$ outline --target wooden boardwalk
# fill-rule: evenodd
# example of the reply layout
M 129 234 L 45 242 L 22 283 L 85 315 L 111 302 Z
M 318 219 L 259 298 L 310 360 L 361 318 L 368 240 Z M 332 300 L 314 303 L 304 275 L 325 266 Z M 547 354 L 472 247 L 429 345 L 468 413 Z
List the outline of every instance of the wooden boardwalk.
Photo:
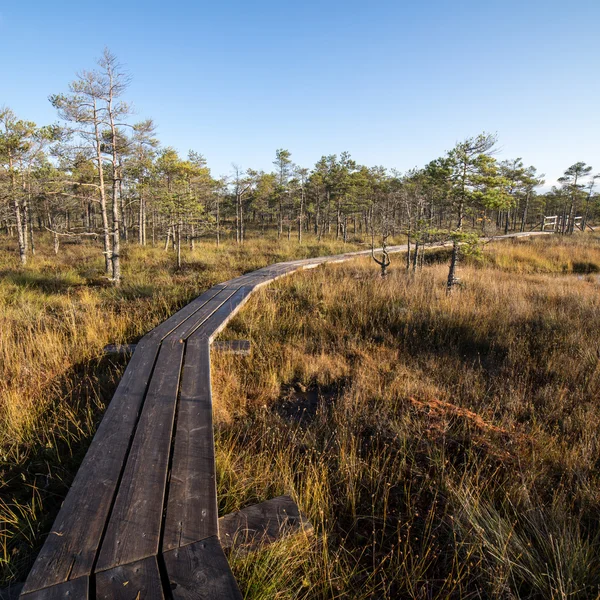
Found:
M 21 597 L 25 600 L 52 600 L 65 598 L 83 600 L 241 599 L 241 595 L 220 544 L 216 488 L 210 369 L 210 347 L 213 340 L 257 288 L 287 274 L 329 262 L 342 262 L 371 252 L 367 251 L 275 264 L 212 287 L 142 338 L 139 342 L 49 534 L 26 581 Z M 406 246 L 393 246 L 388 252 L 406 252 Z M 544 234 L 515 234 L 498 238 Z

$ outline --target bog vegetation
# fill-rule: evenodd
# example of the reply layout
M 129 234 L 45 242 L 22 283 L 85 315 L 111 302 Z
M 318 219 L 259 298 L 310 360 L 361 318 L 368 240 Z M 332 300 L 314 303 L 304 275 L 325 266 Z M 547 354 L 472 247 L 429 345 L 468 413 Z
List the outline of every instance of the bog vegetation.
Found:
M 480 257 L 466 258 L 460 292 L 447 296 L 447 260 L 452 247 L 429 255 L 415 275 L 399 257 L 385 279 L 370 258 L 295 275 L 257 293 L 223 335 L 253 340 L 253 355 L 248 358 L 213 355 L 219 497 L 223 513 L 284 493 L 291 493 L 316 527 L 316 535 L 281 541 L 255 555 L 232 555 L 234 571 L 248 598 L 443 598 L 448 597 L 595 598 L 600 580 L 598 518 L 598 440 L 600 243 L 594 234 L 488 244 Z M 20 268 L 9 238 L 3 238 L 1 419 L 2 469 L 2 580 L 6 582 L 22 579 L 50 525 L 124 367 L 124 360 L 102 355 L 106 342 L 131 342 L 209 285 L 268 263 L 304 255 L 334 253 L 361 245 L 307 240 L 305 245 L 269 238 L 248 241 L 249 252 L 240 250 L 234 240 L 224 241 L 219 251 L 204 242 L 184 252 L 185 268 L 178 270 L 164 250 L 127 245 L 123 284 L 118 289 L 104 282 L 102 259 L 88 242 L 68 243 L 55 258 L 49 235 L 28 265 Z
M 1 451 L 0 542 L 0 572 L 2 581 L 23 577 L 30 563 L 32 549 L 39 545 L 40 535 L 48 530 L 105 407 L 110 400 L 126 363 L 120 358 L 102 355 L 105 344 L 133 342 L 212 285 L 274 262 L 313 255 L 337 253 L 357 245 L 311 240 L 302 246 L 273 239 L 256 239 L 243 251 L 233 242 L 225 240 L 217 252 L 213 243 L 199 243 L 194 252 L 185 249 L 186 267 L 178 270 L 163 249 L 131 245 L 124 248 L 124 283 L 116 289 L 103 278 L 103 260 L 89 240 L 69 240 L 57 257 L 53 253 L 51 236 L 40 236 L 38 251 L 25 267 L 20 266 L 10 238 L 0 238 L 0 446 Z
M 598 239 L 566 242 L 555 238 L 515 243 L 499 243 L 486 250 L 483 259 L 464 266 L 466 285 L 453 298 L 445 294 L 446 270 L 440 263 L 428 265 L 417 279 L 396 270 L 383 280 L 368 260 L 322 268 L 279 282 L 259 293 L 229 327 L 227 335 L 252 339 L 253 357 L 213 356 L 213 372 L 217 418 L 217 461 L 220 498 L 224 513 L 284 493 L 292 493 L 315 526 L 316 536 L 283 541 L 257 555 L 236 557 L 233 570 L 250 598 L 458 598 L 587 599 L 600 597 L 599 463 L 600 377 L 600 245 Z

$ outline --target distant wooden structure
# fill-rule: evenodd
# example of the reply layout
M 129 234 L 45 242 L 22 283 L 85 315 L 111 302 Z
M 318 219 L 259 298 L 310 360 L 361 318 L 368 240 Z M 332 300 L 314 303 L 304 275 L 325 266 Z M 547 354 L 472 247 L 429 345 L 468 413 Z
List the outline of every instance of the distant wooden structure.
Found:
M 541 230 L 546 231 L 549 227 L 552 232 L 557 230 L 558 221 L 559 217 L 557 215 L 553 216 L 544 216 L 542 225 Z
M 51 530 L 29 574 L 20 597 L 24 600 L 51 600 L 68 598 L 74 600 L 213 600 L 242 598 L 222 548 L 229 548 L 237 537 L 249 547 L 275 539 L 280 532 L 311 531 L 310 525 L 289 497 L 275 499 L 218 519 L 209 352 L 214 339 L 257 288 L 288 274 L 329 262 L 341 262 L 372 253 L 367 251 L 276 264 L 216 285 L 144 336 L 137 345 L 107 349 L 118 353 L 133 354 Z M 232 351 L 249 351 L 249 344 L 220 343 L 220 348 Z M 544 232 L 511 234 L 494 239 L 543 235 Z M 388 247 L 389 253 L 406 251 L 406 246 Z
M 556 233 L 563 233 L 569 231 L 570 219 L 568 215 L 564 216 L 560 215 L 556 215 L 552 216 L 544 216 L 541 226 L 541 231 L 550 231 Z M 591 231 L 595 230 L 588 224 L 584 225 L 582 216 L 575 216 L 573 219 L 573 229 L 577 228 L 579 231 L 583 231 L 588 227 Z

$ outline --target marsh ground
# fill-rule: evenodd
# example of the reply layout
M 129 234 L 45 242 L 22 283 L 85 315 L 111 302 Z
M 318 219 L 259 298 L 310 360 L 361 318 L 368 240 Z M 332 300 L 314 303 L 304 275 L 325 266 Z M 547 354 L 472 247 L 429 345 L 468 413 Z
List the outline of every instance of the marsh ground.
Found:
M 222 513 L 283 493 L 291 493 L 316 527 L 315 536 L 285 540 L 251 556 L 232 555 L 232 564 L 248 598 L 597 598 L 600 581 L 599 535 L 600 377 L 600 239 L 591 235 L 488 244 L 482 259 L 461 265 L 462 286 L 452 297 L 445 296 L 446 267 L 439 253 L 416 275 L 406 275 L 398 258 L 385 281 L 369 258 L 320 268 L 276 282 L 253 297 L 222 336 L 252 339 L 252 357 L 213 355 L 219 495 Z M 179 272 L 162 249 L 127 248 L 125 285 L 117 291 L 103 283 L 98 253 L 85 245 L 68 246 L 58 260 L 42 251 L 25 270 L 17 267 L 5 238 L 2 251 L 0 367 L 2 470 L 2 576 L 5 582 L 22 577 L 61 500 L 126 362 L 101 355 L 104 344 L 133 341 L 209 285 L 278 260 L 350 250 L 359 246 L 309 243 L 303 248 L 273 240 L 253 241 L 245 251 L 227 245 L 217 253 L 211 245 L 199 246 Z
M 255 350 L 250 358 L 214 355 L 213 370 L 216 409 L 219 490 L 223 513 L 283 493 L 291 493 L 316 527 L 315 538 L 288 540 L 249 559 L 241 555 L 233 564 L 249 598 L 598 598 L 600 581 L 600 402 L 600 243 L 590 237 L 567 240 L 556 238 L 496 243 L 487 247 L 482 260 L 461 267 L 462 288 L 450 298 L 445 295 L 446 264 L 434 262 L 412 277 L 397 268 L 383 281 L 370 260 L 327 266 L 276 283 L 253 297 L 224 335 L 251 339 Z

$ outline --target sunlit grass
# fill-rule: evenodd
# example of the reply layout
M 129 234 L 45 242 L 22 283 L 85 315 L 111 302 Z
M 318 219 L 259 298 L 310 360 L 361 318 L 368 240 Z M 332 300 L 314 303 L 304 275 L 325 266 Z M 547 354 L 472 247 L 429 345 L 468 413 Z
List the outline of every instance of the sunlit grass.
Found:
M 315 527 L 315 535 L 286 539 L 251 555 L 234 551 L 230 560 L 247 598 L 597 598 L 600 582 L 598 560 L 600 376 L 600 282 L 594 266 L 600 264 L 600 243 L 591 236 L 566 238 L 557 237 L 488 245 L 483 261 L 461 264 L 462 287 L 451 297 L 445 295 L 446 264 L 434 260 L 415 277 L 404 274 L 402 258 L 393 258 L 391 275 L 383 281 L 369 258 L 321 268 L 276 283 L 258 292 L 222 335 L 252 339 L 253 351 L 249 358 L 214 353 L 213 364 L 220 511 L 224 513 L 285 493 L 292 494 Z M 45 245 L 24 270 L 17 263 L 12 240 L 0 240 L 0 440 L 2 452 L 0 567 L 4 582 L 22 579 L 53 518 L 126 364 L 122 359 L 101 356 L 106 343 L 131 343 L 211 285 L 274 262 L 364 248 L 355 244 L 251 240 L 244 250 L 226 242 L 217 252 L 212 242 L 198 243 L 194 252 L 186 250 L 182 270 L 175 269 L 173 255 L 160 248 L 125 248 L 123 287 L 115 290 L 104 278 L 98 249 L 84 245 L 66 245 L 56 258 Z
M 598 598 L 600 582 L 599 488 L 600 423 L 600 280 L 573 268 L 575 263 L 600 261 L 600 243 L 589 235 L 585 241 L 553 239 L 490 245 L 483 262 L 461 266 L 462 288 L 450 298 L 445 295 L 446 265 L 434 264 L 413 278 L 397 267 L 386 280 L 379 279 L 376 266 L 364 259 L 342 265 L 328 266 L 275 283 L 252 299 L 223 335 L 252 339 L 253 355 L 247 358 L 213 354 L 213 384 L 216 407 L 219 494 L 223 513 L 284 493 L 292 494 L 316 528 L 313 543 L 288 541 L 289 564 L 272 547 L 254 555 L 254 559 L 233 557 L 234 570 L 250 598 L 264 598 L 254 579 L 269 581 L 270 598 Z M 525 270 L 505 254 L 533 267 Z

